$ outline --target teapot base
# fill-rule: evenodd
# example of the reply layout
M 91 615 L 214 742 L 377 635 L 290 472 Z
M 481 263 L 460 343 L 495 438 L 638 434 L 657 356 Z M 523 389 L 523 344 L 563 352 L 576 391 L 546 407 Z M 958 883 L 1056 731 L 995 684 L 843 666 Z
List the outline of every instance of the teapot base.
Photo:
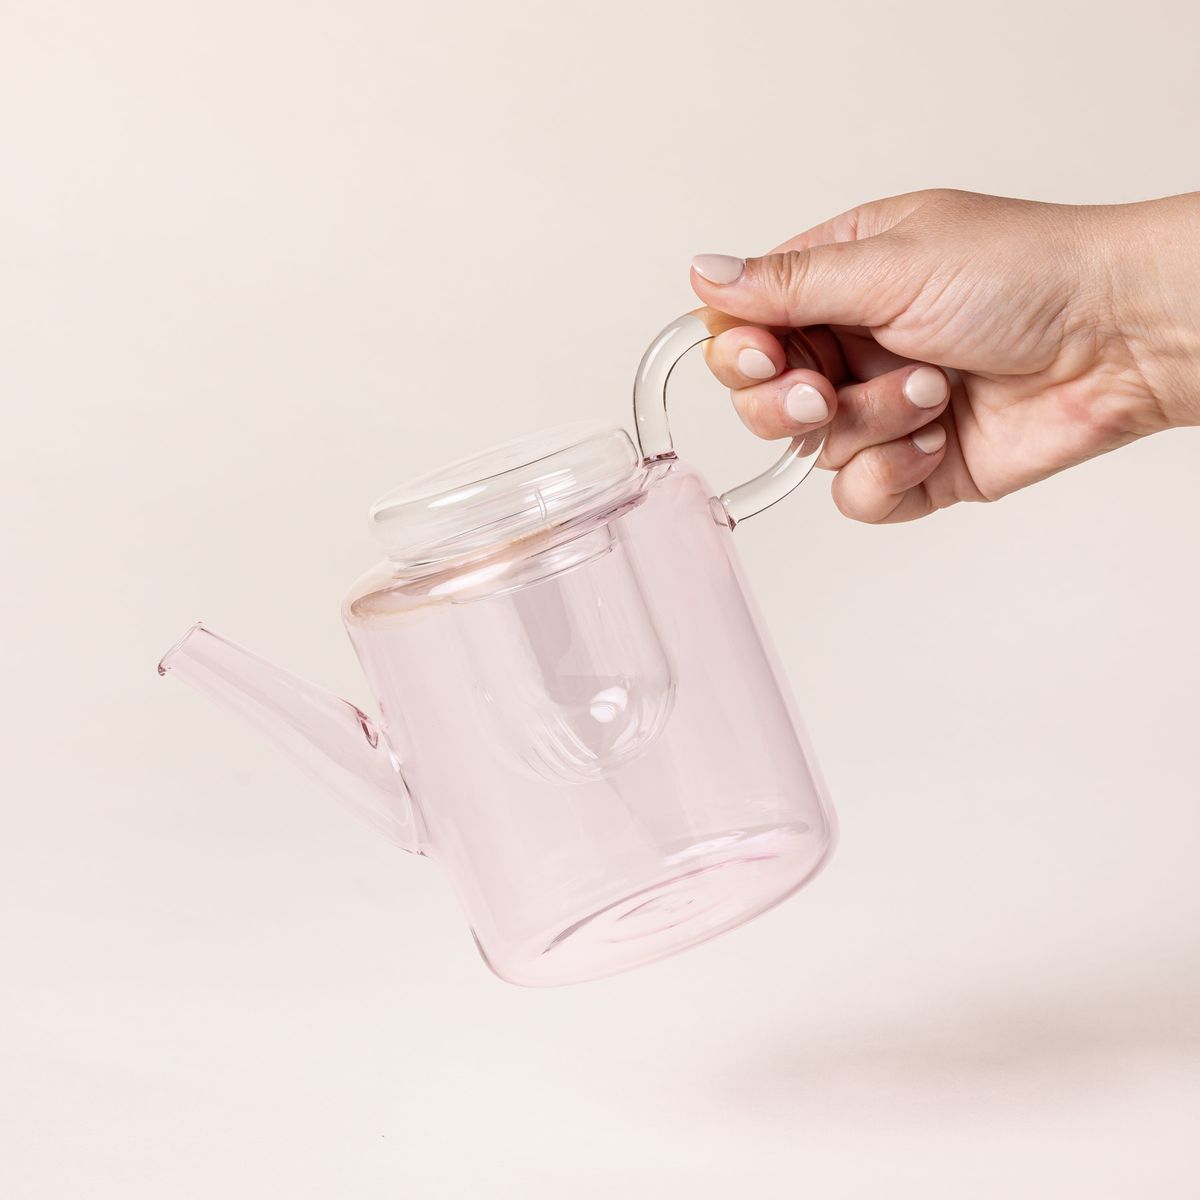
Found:
M 830 830 L 796 826 L 775 829 L 733 841 L 724 854 L 677 873 L 587 913 L 503 964 L 493 960 L 476 938 L 480 952 L 490 969 L 505 981 L 522 986 L 539 987 L 572 984 L 623 972 L 689 949 L 749 921 L 776 906 L 810 881 L 827 861 L 833 846 Z

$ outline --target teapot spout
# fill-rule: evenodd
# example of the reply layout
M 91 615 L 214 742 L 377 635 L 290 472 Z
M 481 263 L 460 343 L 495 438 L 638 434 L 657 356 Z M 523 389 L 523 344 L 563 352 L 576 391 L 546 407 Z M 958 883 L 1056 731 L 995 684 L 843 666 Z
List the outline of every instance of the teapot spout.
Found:
M 397 760 L 382 730 L 355 706 L 228 641 L 198 622 L 170 649 L 157 666 L 160 675 L 173 675 L 220 705 L 242 717 L 292 757 L 312 777 L 332 791 L 358 817 L 406 850 L 420 854 L 413 806 Z

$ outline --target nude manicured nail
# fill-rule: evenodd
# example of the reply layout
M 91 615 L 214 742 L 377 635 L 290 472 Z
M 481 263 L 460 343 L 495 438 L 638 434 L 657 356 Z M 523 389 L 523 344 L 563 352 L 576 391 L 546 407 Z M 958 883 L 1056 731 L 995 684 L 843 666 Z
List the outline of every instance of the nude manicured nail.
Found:
M 930 455 L 939 451 L 945 444 L 947 437 L 945 428 L 940 424 L 935 422 L 918 431 L 912 435 L 911 440 L 918 450 L 925 454 Z
M 816 424 L 827 419 L 829 410 L 826 400 L 816 388 L 807 384 L 797 384 L 790 389 L 785 397 L 784 406 L 787 416 L 797 424 Z
M 771 378 L 778 372 L 771 359 L 764 353 L 754 348 L 748 347 L 741 350 L 737 357 L 737 367 L 741 374 L 751 379 L 762 380 Z
M 923 366 L 915 370 L 903 383 L 903 390 L 907 399 L 916 406 L 924 409 L 937 407 L 945 401 L 949 394 L 949 382 L 946 377 L 937 367 Z
M 735 282 L 741 275 L 745 267 L 745 260 L 738 257 L 719 254 L 699 254 L 692 259 L 692 269 L 705 280 L 713 284 L 724 285 Z

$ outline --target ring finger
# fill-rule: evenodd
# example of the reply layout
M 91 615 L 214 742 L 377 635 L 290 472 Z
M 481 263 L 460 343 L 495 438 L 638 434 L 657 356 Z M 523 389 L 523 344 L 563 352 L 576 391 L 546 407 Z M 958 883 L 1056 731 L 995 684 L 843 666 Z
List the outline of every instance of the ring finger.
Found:
M 846 385 L 838 390 L 838 413 L 830 428 L 819 463 L 824 468 L 838 471 L 865 448 L 889 443 L 913 433 L 944 411 L 949 401 L 950 381 L 939 368 L 926 364 L 912 364 L 860 383 Z

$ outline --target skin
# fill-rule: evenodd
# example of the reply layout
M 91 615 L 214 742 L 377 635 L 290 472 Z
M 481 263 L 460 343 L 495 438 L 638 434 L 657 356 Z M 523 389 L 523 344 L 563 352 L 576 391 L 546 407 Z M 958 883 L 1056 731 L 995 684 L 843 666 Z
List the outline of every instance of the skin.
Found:
M 914 519 L 961 501 L 995 500 L 1078 463 L 1164 429 L 1200 423 L 1200 193 L 1130 205 L 1083 207 L 1044 204 L 935 189 L 889 198 L 851 210 L 789 240 L 764 257 L 749 259 L 734 282 L 714 283 L 692 269 L 692 283 L 720 334 L 706 345 L 710 369 L 730 389 L 744 423 L 763 438 L 782 438 L 829 425 L 820 465 L 835 472 L 832 495 L 843 514 L 879 524 Z M 818 389 L 830 416 L 806 425 L 788 417 L 784 399 L 798 382 Z M 775 373 L 767 380 L 751 378 L 740 367 L 757 361 L 747 348 L 766 354 Z M 906 383 L 933 405 L 921 408 L 905 396 Z M 942 381 L 925 369 L 917 389 L 911 380 L 924 364 L 937 365 Z

